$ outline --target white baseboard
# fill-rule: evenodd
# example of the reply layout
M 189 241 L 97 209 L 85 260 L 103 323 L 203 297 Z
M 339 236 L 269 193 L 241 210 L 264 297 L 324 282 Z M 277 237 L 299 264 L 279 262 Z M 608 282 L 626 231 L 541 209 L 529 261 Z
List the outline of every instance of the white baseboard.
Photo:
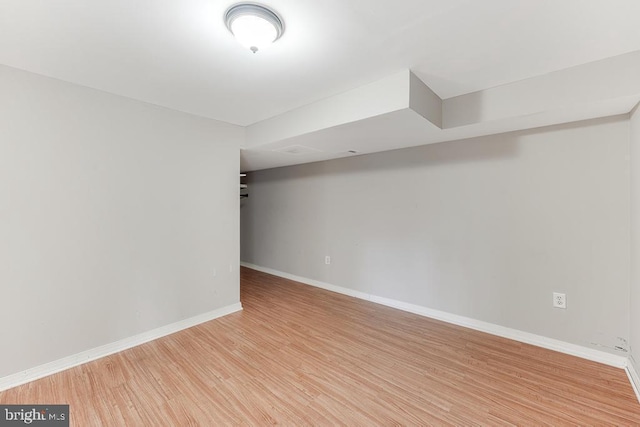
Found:
M 518 330 L 474 319 L 404 302 L 378 296 L 302 277 L 249 263 L 241 262 L 241 265 L 252 269 L 324 289 L 398 309 L 464 327 L 552 350 L 619 368 L 627 368 L 627 357 L 613 354 Z
M 237 303 L 186 319 L 149 331 L 108 344 L 79 353 L 48 363 L 14 374 L 0 378 L 0 391 L 15 387 L 62 371 L 145 343 L 223 316 L 242 310 L 242 303 Z
M 625 369 L 635 393 L 640 403 L 640 377 L 639 372 L 636 367 L 633 357 L 628 358 L 628 363 Z

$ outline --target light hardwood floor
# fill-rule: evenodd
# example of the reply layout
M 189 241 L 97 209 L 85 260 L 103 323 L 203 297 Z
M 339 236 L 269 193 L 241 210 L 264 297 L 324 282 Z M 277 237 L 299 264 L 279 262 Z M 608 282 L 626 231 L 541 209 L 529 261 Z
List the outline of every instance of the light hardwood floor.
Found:
M 171 426 L 268 425 L 364 425 L 640 425 L 640 408 L 624 371 L 580 359 L 406 313 L 243 268 L 241 298 L 245 310 L 108 357 L 1 393 L 0 403 L 70 403 L 72 426 Z

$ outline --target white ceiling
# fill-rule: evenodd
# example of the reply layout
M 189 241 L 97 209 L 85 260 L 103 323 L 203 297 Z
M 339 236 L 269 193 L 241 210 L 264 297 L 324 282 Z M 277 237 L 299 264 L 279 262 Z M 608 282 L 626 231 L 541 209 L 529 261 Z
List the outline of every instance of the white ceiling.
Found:
M 640 0 L 262 0 L 285 18 L 286 34 L 268 50 L 254 54 L 238 45 L 224 26 L 223 13 L 235 0 L 0 0 L 0 63 L 166 107 L 245 126 L 389 76 L 409 68 L 441 98 L 446 99 L 618 55 L 640 50 Z

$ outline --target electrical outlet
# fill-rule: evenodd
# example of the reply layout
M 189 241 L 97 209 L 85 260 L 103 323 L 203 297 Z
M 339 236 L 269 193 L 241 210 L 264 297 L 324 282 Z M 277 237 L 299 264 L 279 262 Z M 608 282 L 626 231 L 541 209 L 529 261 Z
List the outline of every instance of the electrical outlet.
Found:
M 566 295 L 567 294 L 563 293 L 554 292 L 553 295 L 553 307 L 557 308 L 566 309 L 567 307 Z
M 330 256 L 325 256 L 325 263 L 326 265 L 330 265 L 331 261 L 331 260 Z

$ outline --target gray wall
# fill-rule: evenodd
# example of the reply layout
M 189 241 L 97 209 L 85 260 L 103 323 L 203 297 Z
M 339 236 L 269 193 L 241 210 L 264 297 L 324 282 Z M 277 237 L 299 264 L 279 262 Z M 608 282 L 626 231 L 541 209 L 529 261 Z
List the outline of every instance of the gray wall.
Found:
M 631 333 L 631 344 L 632 350 L 631 359 L 637 372 L 640 372 L 640 108 L 637 107 L 631 116 L 631 205 L 631 291 L 630 295 Z
M 0 66 L 0 325 L 0 377 L 131 336 L 228 305 L 239 302 L 239 215 L 238 198 L 239 146 L 244 132 L 238 127 L 188 115 Z
M 407 302 L 578 344 L 611 351 L 629 337 L 629 248 L 630 240 L 629 125 L 627 116 L 623 116 L 420 147 L 318 163 L 255 172 L 248 175 L 250 195 L 241 208 L 241 258 L 245 262 L 379 296 Z M 552 291 L 567 292 L 568 310 L 552 309 Z M 331 265 L 324 265 L 324 255 L 331 255 Z

